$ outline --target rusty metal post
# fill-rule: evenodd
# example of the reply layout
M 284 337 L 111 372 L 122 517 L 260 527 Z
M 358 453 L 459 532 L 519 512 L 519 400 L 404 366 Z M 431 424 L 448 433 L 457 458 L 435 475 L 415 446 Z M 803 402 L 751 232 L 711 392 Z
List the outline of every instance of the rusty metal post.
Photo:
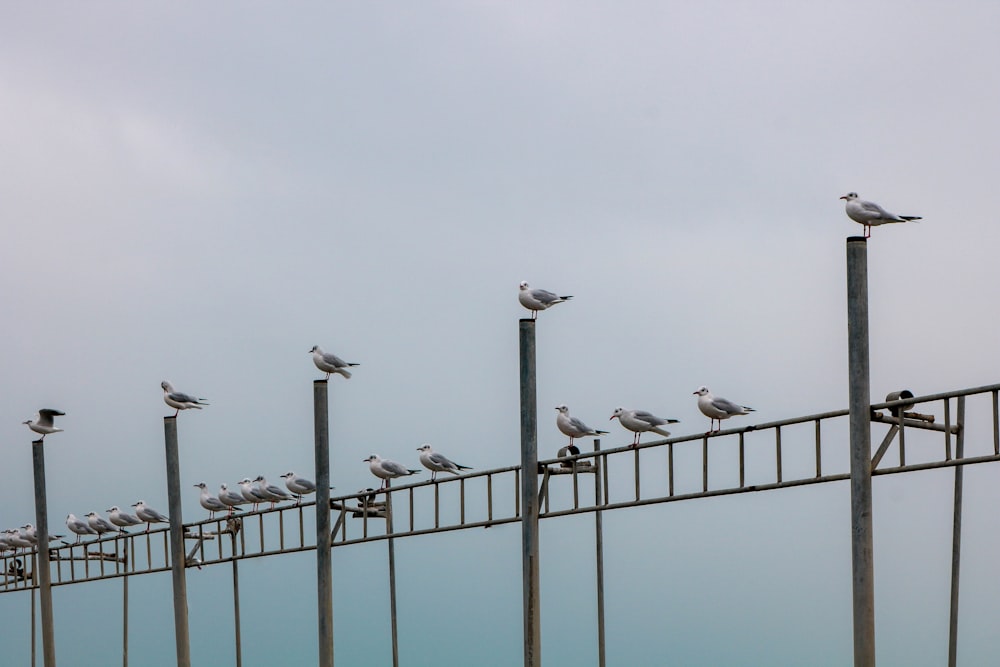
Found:
M 524 667 L 541 667 L 541 654 L 539 562 L 539 519 L 537 432 L 537 411 L 535 345 L 535 321 L 522 318 L 519 323 L 520 389 L 521 455 L 521 487 L 522 563 L 524 643 Z
M 37 578 L 41 611 L 42 640 L 43 648 L 43 662 L 45 667 L 55 667 L 56 661 L 54 634 L 50 563 L 48 541 L 47 505 L 43 438 L 32 442 L 32 451 L 35 503 L 35 523 L 38 540 Z
M 184 542 L 181 503 L 178 443 L 176 416 L 165 416 L 164 422 L 168 504 L 169 514 L 170 559 L 172 577 L 176 656 L 178 667 L 191 667 L 188 621 L 188 610 L 186 590 L 186 555 Z
M 318 615 L 319 667 L 333 667 L 334 662 L 333 641 L 333 624 L 332 559 L 332 537 L 330 521 L 330 478 L 328 400 L 328 384 L 326 380 L 315 380 L 313 384 L 314 404 L 314 437 L 316 493 L 316 539 Z

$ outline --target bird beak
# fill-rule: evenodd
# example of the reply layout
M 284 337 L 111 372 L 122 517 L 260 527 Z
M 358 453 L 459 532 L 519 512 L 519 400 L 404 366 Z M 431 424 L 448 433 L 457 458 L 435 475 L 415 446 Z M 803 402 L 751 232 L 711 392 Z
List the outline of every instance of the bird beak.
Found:
M 847 198 L 847 196 L 842 196 L 840 197 L 839 198 L 839 199 L 844 200 L 848 199 Z
M 616 415 L 612 415 L 609 420 L 613 420 L 617 417 Z
M 695 391 L 697 392 L 693 392 L 692 395 L 696 395 L 700 392 Z

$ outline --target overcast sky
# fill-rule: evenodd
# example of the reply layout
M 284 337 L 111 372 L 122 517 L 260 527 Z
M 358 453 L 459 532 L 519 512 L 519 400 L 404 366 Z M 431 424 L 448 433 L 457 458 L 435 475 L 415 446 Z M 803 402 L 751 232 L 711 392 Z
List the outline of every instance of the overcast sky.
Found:
M 923 394 L 999 382 L 996 327 L 1000 136 L 1000 5 L 987 2 L 710 2 L 0 3 L 0 307 L 2 311 L 0 529 L 33 521 L 30 433 L 21 423 L 41 407 L 62 408 L 64 432 L 46 440 L 50 522 L 142 499 L 165 511 L 161 379 L 212 404 L 180 416 L 182 486 L 312 469 L 311 347 L 317 343 L 360 366 L 351 380 L 330 382 L 332 482 L 345 493 L 374 483 L 362 459 L 372 452 L 412 465 L 423 441 L 477 470 L 518 463 L 517 284 L 523 280 L 576 298 L 541 315 L 538 326 L 539 442 L 543 457 L 562 445 L 551 408 L 560 403 L 599 429 L 619 404 L 681 419 L 676 434 L 707 429 L 691 394 L 700 385 L 758 410 L 746 424 L 841 408 L 847 405 L 845 237 L 861 233 L 837 198 L 851 190 L 922 223 L 875 228 L 869 246 L 873 398 L 904 387 Z M 615 512 L 608 515 L 609 664 L 844 665 L 851 657 L 849 486 L 839 484 Z M 398 542 L 403 660 L 408 665 L 511 665 L 521 659 L 519 533 L 514 526 Z M 945 471 L 875 480 L 877 645 L 884 664 L 941 665 L 946 653 L 951 474 Z M 542 523 L 543 649 L 547 665 L 594 664 L 591 517 Z M 310 554 L 247 563 L 244 665 L 315 658 L 315 601 Z M 961 658 L 966 665 L 991 663 L 998 591 L 988 567 L 999 558 L 992 465 L 968 473 Z M 335 550 L 337 658 L 350 665 L 386 665 L 388 636 L 383 544 Z M 103 666 L 119 660 L 120 583 L 60 587 L 56 594 L 56 635 L 66 664 Z M 192 655 L 202 664 L 232 664 L 229 568 L 192 572 Z M 133 605 L 133 661 L 153 667 L 173 664 L 169 576 L 136 578 L 132 590 L 152 593 Z M 0 636 L 20 665 L 27 660 L 28 596 L 0 594 Z M 185 517 L 202 518 L 193 489 L 185 497 Z M 626 444 L 631 436 L 610 422 L 608 444 Z M 283 599 L 288 614 L 266 613 Z

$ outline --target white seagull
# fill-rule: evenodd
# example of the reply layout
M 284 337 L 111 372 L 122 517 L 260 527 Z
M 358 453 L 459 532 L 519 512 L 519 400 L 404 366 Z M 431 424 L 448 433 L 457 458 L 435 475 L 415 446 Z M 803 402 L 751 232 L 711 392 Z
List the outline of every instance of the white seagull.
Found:
M 245 478 L 238 483 L 240 488 L 240 492 L 247 501 L 253 504 L 253 510 L 257 510 L 258 504 L 269 500 L 257 487 L 253 480 Z
M 292 470 L 280 475 L 289 491 L 298 496 L 298 505 L 302 500 L 302 496 L 316 492 L 316 484 L 308 479 L 297 475 Z
M 86 514 L 88 525 L 99 534 L 119 532 L 119 528 L 114 525 L 107 520 L 100 516 L 97 512 L 92 511 Z
M 22 423 L 28 425 L 29 429 L 37 433 L 42 434 L 40 440 L 44 440 L 45 435 L 57 432 L 61 432 L 64 430 L 55 426 L 52 419 L 56 416 L 64 416 L 66 413 L 53 409 L 41 409 L 35 416 L 35 420 L 28 420 Z
M 272 509 L 276 502 L 287 501 L 295 498 L 279 487 L 269 483 L 263 475 L 260 475 L 254 480 L 255 484 L 253 488 L 258 494 L 266 496 L 267 499 L 271 504 Z
M 198 409 L 209 404 L 205 402 L 205 398 L 199 398 L 177 391 L 169 381 L 162 381 L 161 386 L 164 392 L 163 400 L 167 405 L 176 409 L 175 416 L 182 410 L 193 408 Z
M 886 210 L 876 203 L 870 201 L 860 200 L 857 193 L 851 192 L 839 198 L 846 201 L 845 210 L 848 217 L 864 226 L 865 238 L 870 238 L 870 227 L 890 223 L 899 223 L 922 220 L 921 216 L 905 216 L 897 215 Z
M 642 410 L 629 410 L 619 406 L 614 412 L 610 419 L 617 418 L 622 426 L 635 433 L 634 441 L 631 446 L 636 448 L 643 432 L 651 431 L 665 438 L 670 437 L 670 432 L 659 427 L 669 424 L 679 423 L 677 419 L 664 419 Z
M 327 381 L 332 373 L 337 373 L 348 379 L 353 375 L 347 368 L 357 366 L 360 364 L 347 362 L 341 359 L 334 354 L 325 352 L 319 345 L 315 345 L 309 352 L 311 352 L 314 363 L 319 370 L 326 373 Z
M 555 408 L 558 412 L 556 422 L 559 430 L 570 438 L 570 446 L 575 438 L 607 434 L 609 432 L 594 429 L 588 426 L 577 418 L 570 416 L 568 408 L 564 403 Z
M 98 535 L 98 532 L 92 528 L 90 526 L 87 522 L 77 518 L 74 514 L 70 513 L 66 519 L 66 525 L 69 530 L 77 535 L 76 543 L 79 543 L 83 535 Z
M 430 444 L 424 444 L 416 450 L 420 452 L 419 458 L 422 465 L 426 468 L 432 471 L 431 481 L 436 481 L 436 472 L 447 472 L 456 475 L 461 475 L 460 470 L 468 470 L 472 468 L 458 464 L 450 460 L 442 454 L 434 452 Z
M 376 453 L 363 460 L 369 463 L 371 473 L 383 480 L 382 488 L 386 488 L 390 479 L 411 475 L 421 472 L 418 470 L 408 469 L 404 466 L 396 462 L 389 460 L 380 458 Z
M 229 511 L 231 507 L 221 502 L 219 498 L 213 495 L 208 491 L 207 486 L 204 482 L 201 482 L 193 486 L 200 489 L 200 495 L 199 502 L 202 507 L 210 512 L 210 519 L 213 519 L 216 512 Z
M 219 501 L 229 508 L 230 513 L 234 512 L 239 505 L 247 504 L 249 501 L 244 498 L 242 494 L 233 491 L 228 488 L 227 484 L 222 483 L 217 498 L 218 496 Z
M 136 507 L 136 514 L 139 519 L 147 523 L 145 532 L 149 532 L 150 527 L 154 523 L 169 523 L 169 518 L 156 510 L 146 505 L 142 499 L 131 506 Z
M 106 510 L 109 514 L 108 518 L 111 523 L 123 529 L 127 527 L 143 524 L 141 519 L 130 513 L 120 510 L 118 506 L 112 506 Z
M 521 305 L 527 309 L 532 310 L 532 319 L 537 319 L 537 312 L 547 309 L 552 306 L 569 300 L 573 298 L 572 296 L 559 296 L 553 293 L 543 289 L 536 289 L 530 288 L 528 282 L 522 281 L 519 286 L 519 293 L 518 298 Z
M 697 403 L 701 412 L 710 418 L 710 429 L 709 433 L 721 431 L 721 420 L 737 415 L 744 415 L 754 412 L 753 408 L 736 404 L 724 398 L 713 396 L 707 387 L 701 386 L 693 394 L 698 396 Z M 720 422 L 719 427 L 713 430 L 716 421 Z

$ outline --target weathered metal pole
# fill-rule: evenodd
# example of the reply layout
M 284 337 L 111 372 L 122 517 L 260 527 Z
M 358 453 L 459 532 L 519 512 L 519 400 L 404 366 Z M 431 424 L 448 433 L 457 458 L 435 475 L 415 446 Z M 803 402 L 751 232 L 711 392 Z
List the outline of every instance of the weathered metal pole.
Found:
M 177 667 L 191 667 L 188 620 L 188 610 L 186 590 L 186 554 L 184 542 L 181 503 L 178 443 L 176 416 L 165 416 L 164 423 L 169 521 L 170 555 L 173 590 L 173 600 Z
M 541 667 L 541 656 L 539 561 L 539 521 L 537 431 L 537 411 L 535 345 L 535 321 L 522 318 L 519 322 L 521 454 L 521 490 L 522 558 L 524 644 L 524 667 Z
M 32 442 L 32 451 L 35 503 L 35 523 L 38 540 L 37 576 L 41 613 L 43 656 L 44 667 L 56 667 L 56 660 L 54 634 L 50 563 L 48 541 L 47 508 L 43 438 Z
M 34 586 L 31 591 L 31 667 L 36 667 L 36 614 L 36 589 Z M 37 559 L 33 571 L 37 570 Z
M 873 540 L 871 466 L 869 336 L 868 325 L 867 245 L 864 237 L 848 237 L 847 242 L 847 258 L 850 454 L 852 543 L 854 667 L 875 667 Z
M 398 638 L 395 565 L 394 539 L 390 537 L 387 541 L 388 545 L 388 558 L 390 605 L 392 658 L 393 667 L 398 667 L 399 663 L 398 652 Z M 386 480 L 386 508 L 387 534 L 393 535 L 393 512 L 391 492 L 391 480 Z
M 332 537 L 330 521 L 330 472 L 329 451 L 328 384 L 326 380 L 315 380 L 313 384 L 314 404 L 314 431 L 316 492 L 317 572 L 319 667 L 334 667 L 333 639 L 332 552 Z
M 606 663 L 605 634 L 604 568 L 603 553 L 603 513 L 600 509 L 595 513 L 596 557 L 597 616 L 598 626 L 598 667 L 605 667 Z M 593 463 L 595 467 L 595 505 L 600 506 L 602 502 L 601 471 L 596 469 L 600 460 L 595 456 Z M 594 451 L 599 453 L 601 448 L 600 439 L 594 439 Z
M 232 541 L 232 551 L 233 557 L 232 564 L 233 586 L 234 620 L 234 639 L 235 645 L 236 667 L 242 667 L 242 652 L 241 629 L 238 560 L 236 557 L 237 546 L 236 531 L 234 530 L 231 535 Z
M 128 593 L 129 575 L 127 574 L 128 566 L 128 540 L 126 539 L 123 552 L 124 556 L 124 566 L 126 573 L 123 577 L 123 621 L 122 626 L 123 630 L 122 651 L 122 663 L 123 667 L 128 667 L 128 621 L 129 617 L 128 604 Z
M 953 539 L 950 608 L 949 637 L 949 654 L 948 663 L 949 667 L 957 667 L 957 657 L 958 620 L 959 604 L 959 586 L 962 510 L 964 465 L 955 466 L 953 521 Z M 957 400 L 957 419 L 958 431 L 956 441 L 956 459 L 963 459 L 964 452 L 965 396 L 959 396 Z

